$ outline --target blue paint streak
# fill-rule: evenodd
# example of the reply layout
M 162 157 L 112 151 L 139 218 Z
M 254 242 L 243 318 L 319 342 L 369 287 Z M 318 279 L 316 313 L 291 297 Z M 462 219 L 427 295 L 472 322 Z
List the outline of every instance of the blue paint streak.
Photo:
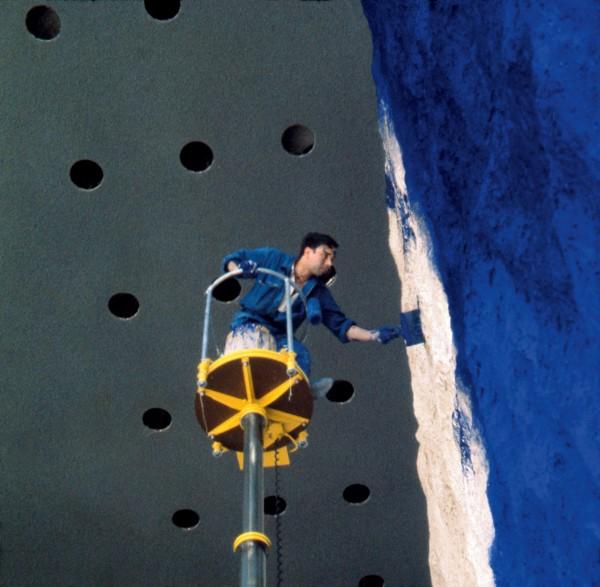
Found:
M 449 300 L 453 333 L 457 348 L 457 376 L 471 397 L 475 421 L 490 459 L 489 496 L 496 532 L 492 563 L 498 586 L 600 586 L 600 368 L 600 58 L 600 6 L 594 0 L 538 2 L 503 0 L 498 2 L 362 0 L 373 35 L 373 72 L 379 98 L 389 108 L 403 154 L 412 213 L 418 214 L 430 230 L 437 267 Z M 464 464 L 469 462 L 469 432 L 459 412 L 454 425 Z M 387 206 L 399 208 L 388 186 Z
M 409 223 L 410 215 L 411 217 L 407 196 L 400 191 L 394 183 L 392 179 L 386 174 L 385 178 L 386 188 L 386 203 L 387 207 L 395 211 L 400 220 L 403 239 L 404 243 L 410 241 L 414 241 L 414 232 Z
M 452 416 L 455 439 L 459 447 L 461 456 L 461 463 L 462 469 L 465 474 L 473 473 L 472 455 L 471 450 L 472 428 L 468 419 L 462 410 L 456 405 Z

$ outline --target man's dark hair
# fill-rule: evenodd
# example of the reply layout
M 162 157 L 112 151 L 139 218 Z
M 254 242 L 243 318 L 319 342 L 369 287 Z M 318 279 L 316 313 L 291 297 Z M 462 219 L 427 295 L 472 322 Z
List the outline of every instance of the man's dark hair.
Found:
M 300 251 L 299 258 L 303 253 L 305 248 L 308 247 L 314 250 L 321 245 L 325 245 L 335 249 L 339 247 L 338 243 L 329 235 L 315 232 L 310 232 L 303 237 Z

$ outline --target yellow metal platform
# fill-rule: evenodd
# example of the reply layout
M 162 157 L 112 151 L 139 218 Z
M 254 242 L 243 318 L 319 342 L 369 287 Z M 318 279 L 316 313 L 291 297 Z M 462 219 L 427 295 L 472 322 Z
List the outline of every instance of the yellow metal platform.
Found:
M 213 451 L 232 450 L 238 452 L 238 460 L 242 468 L 244 437 L 242 421 L 247 413 L 260 413 L 266 421 L 263 434 L 264 467 L 274 466 L 276 448 L 278 465 L 289 464 L 288 446 L 296 448 L 298 443 L 306 440 L 306 428 L 312 415 L 313 400 L 308 379 L 295 362 L 295 355 L 286 350 L 276 351 L 261 349 L 245 349 L 232 352 L 213 362 L 208 358 L 198 365 L 198 387 L 195 404 L 197 420 L 213 442 Z M 288 376 L 289 368 L 295 369 L 296 375 Z

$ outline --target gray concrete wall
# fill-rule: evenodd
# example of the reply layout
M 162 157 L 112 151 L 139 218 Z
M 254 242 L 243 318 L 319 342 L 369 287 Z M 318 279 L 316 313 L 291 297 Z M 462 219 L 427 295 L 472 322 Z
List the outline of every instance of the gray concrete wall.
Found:
M 143 2 L 50 2 L 60 20 L 60 33 L 50 41 L 35 38 L 25 24 L 32 2 L 8 0 L 0 8 L 1 109 L 0 176 L 2 424 L 0 579 L 6 585 L 235 585 L 238 567 L 230 546 L 240 527 L 241 476 L 231 457 L 215 461 L 194 417 L 195 368 L 200 356 L 202 291 L 219 272 L 219 258 L 234 248 L 271 245 L 295 252 L 305 231 L 329 231 L 339 242 L 338 281 L 332 291 L 347 314 L 369 328 L 398 320 L 400 284 L 388 249 L 382 148 L 377 129 L 376 99 L 370 72 L 371 39 L 359 2 L 245 1 L 184 1 L 176 17 L 162 22 L 150 16 Z M 391 585 L 428 586 L 426 513 L 415 465 L 417 445 L 403 345 L 341 345 L 322 328 L 309 331 L 315 373 L 353 382 L 356 395 L 347 405 L 319 401 L 310 430 L 310 445 L 283 474 L 283 561 L 286 585 L 358 585 L 361 578 L 375 574 Z M 281 146 L 282 131 L 299 122 L 314 131 L 315 148 L 303 158 L 288 154 Z M 215 160 L 205 172 L 191 172 L 180 164 L 180 151 L 190 141 L 202 141 L 211 147 Z M 82 190 L 69 179 L 74 162 L 93 159 L 103 170 L 103 181 L 94 190 Z M 140 311 L 128 321 L 117 318 L 107 310 L 110 297 L 122 291 L 137 297 Z M 144 425 L 142 415 L 155 406 L 168 411 L 173 419 L 169 429 L 155 433 Z M 352 507 L 341 498 L 345 486 L 362 482 L 372 490 L 368 503 Z M 172 524 L 172 515 L 183 507 L 197 511 L 201 522 L 186 532 Z M 216 333 L 223 339 L 233 306 L 223 306 L 217 312 Z M 267 532 L 273 537 L 273 519 L 267 519 Z M 268 560 L 272 579 L 276 553 Z M 272 489 L 272 473 L 267 473 L 267 492 Z

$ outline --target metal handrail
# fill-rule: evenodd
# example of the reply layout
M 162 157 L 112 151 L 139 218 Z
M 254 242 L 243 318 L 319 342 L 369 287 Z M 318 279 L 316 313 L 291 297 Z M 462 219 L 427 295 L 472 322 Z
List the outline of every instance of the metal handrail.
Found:
M 288 348 L 289 352 L 293 352 L 293 329 L 290 290 L 292 286 L 299 295 L 308 313 L 306 298 L 300 287 L 290 280 L 290 278 L 281 273 L 269 269 L 258 267 L 255 272 L 270 275 L 280 279 L 284 282 L 284 296 L 286 307 L 286 329 Z M 210 317 L 212 301 L 212 293 L 214 288 L 228 279 L 242 274 L 243 272 L 240 268 L 226 273 L 218 278 L 209 286 L 205 292 L 207 297 L 205 311 L 203 328 L 202 351 L 201 358 L 203 362 L 207 357 Z

